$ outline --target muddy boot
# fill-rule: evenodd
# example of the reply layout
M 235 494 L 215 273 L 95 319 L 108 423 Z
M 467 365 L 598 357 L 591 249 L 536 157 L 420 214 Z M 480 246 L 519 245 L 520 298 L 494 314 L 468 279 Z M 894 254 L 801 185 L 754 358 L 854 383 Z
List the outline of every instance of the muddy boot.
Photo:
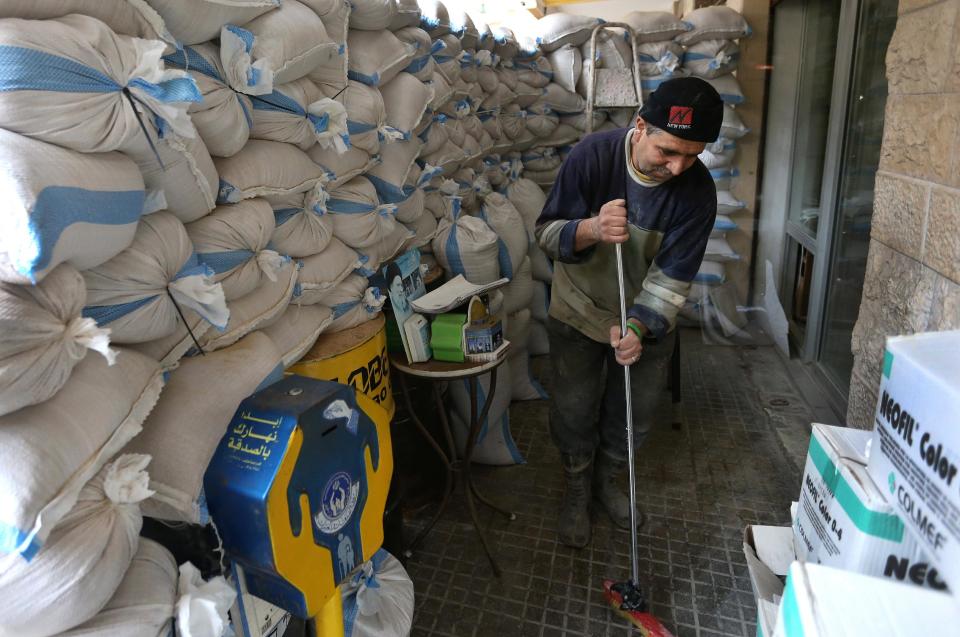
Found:
M 591 527 L 589 511 L 592 455 L 583 455 L 560 454 L 565 478 L 565 490 L 558 517 L 558 533 L 560 541 L 567 546 L 582 548 L 590 542 Z
M 620 478 L 626 473 L 627 465 L 626 461 L 615 458 L 603 451 L 599 451 L 597 456 L 594 468 L 592 488 L 594 499 L 600 503 L 616 526 L 626 529 L 630 529 L 630 499 L 621 489 L 619 485 Z M 638 510 L 637 515 L 637 526 L 641 527 L 644 523 L 646 517 Z

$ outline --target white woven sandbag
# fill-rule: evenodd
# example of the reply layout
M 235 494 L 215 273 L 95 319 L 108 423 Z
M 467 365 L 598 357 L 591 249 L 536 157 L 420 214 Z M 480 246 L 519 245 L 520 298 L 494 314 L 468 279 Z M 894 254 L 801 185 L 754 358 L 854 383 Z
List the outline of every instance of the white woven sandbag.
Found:
M 430 248 L 433 238 L 437 235 L 438 225 L 437 221 L 431 214 L 421 214 L 417 219 L 404 225 L 411 233 L 410 239 L 403 245 L 398 253 L 402 253 L 413 248 Z
M 81 152 L 126 151 L 133 140 L 142 137 L 141 122 L 149 120 L 172 132 L 189 137 L 197 134 L 186 111 L 191 103 L 203 99 L 193 80 L 184 70 L 165 69 L 161 59 L 166 45 L 162 42 L 117 35 L 103 22 L 86 16 L 72 15 L 54 20 L 27 21 L 16 19 L 0 20 L 0 47 L 5 61 L 0 74 L 5 90 L 0 93 L 0 127 Z
M 471 460 L 476 463 L 498 466 L 521 464 L 525 462 L 514 441 L 510 429 L 509 407 L 511 398 L 512 379 L 510 365 L 503 364 L 496 369 L 497 376 L 491 405 L 486 418 L 482 421 L 475 445 L 472 452 Z M 460 457 L 464 457 L 469 429 L 471 404 L 470 393 L 470 381 L 463 379 L 449 382 L 448 386 L 449 414 L 455 440 Z M 491 374 L 487 373 L 477 378 L 477 411 L 482 410 L 490 396 L 491 382 Z
M 74 369 L 69 380 L 51 399 L 0 417 L 0 526 L 4 531 L 0 538 L 0 555 L 13 554 L 0 559 L 0 574 L 17 560 L 34 558 L 59 521 L 74 507 L 81 489 L 140 429 L 141 424 L 154 405 L 163 385 L 162 373 L 156 362 L 135 352 L 121 349 L 113 366 L 100 356 L 86 356 Z
M 306 78 L 301 78 L 290 83 L 276 86 L 270 94 L 250 96 L 252 107 L 252 125 L 250 133 L 251 138 L 289 143 L 297 146 L 302 150 L 307 150 L 319 142 L 324 147 L 345 151 L 349 142 L 347 131 L 347 114 L 343 104 L 326 97 L 312 81 Z
M 198 260 L 184 225 L 171 214 L 161 211 L 144 217 L 130 246 L 106 263 L 82 273 L 87 287 L 87 300 L 82 315 L 95 319 L 98 325 L 111 329 L 111 340 L 116 343 L 140 343 L 165 337 L 174 332 L 180 321 L 180 313 L 185 307 L 194 310 L 219 329 L 225 327 L 229 315 L 221 286 L 213 281 L 213 272 Z
M 440 221 L 437 234 L 432 243 L 433 252 L 449 278 L 462 274 L 470 283 L 481 284 L 490 283 L 500 278 L 499 251 L 499 238 L 486 222 L 481 219 L 461 214 L 461 200 L 457 197 L 444 197 L 447 213 Z
M 333 235 L 332 220 L 326 210 L 327 193 L 319 183 L 313 190 L 305 194 L 300 193 L 284 197 L 276 197 L 268 199 L 273 210 L 275 228 L 269 242 L 270 246 L 280 254 L 296 258 L 312 255 L 322 251 L 329 243 Z
M 341 88 L 347 83 L 348 64 L 347 37 L 351 4 L 348 0 L 302 0 L 304 4 L 313 10 L 320 18 L 326 30 L 328 36 L 337 46 L 336 54 L 322 61 L 306 75 L 319 86 Z
M 706 79 L 717 91 L 725 105 L 730 105 L 735 106 L 744 102 L 745 98 L 737 80 L 732 74 L 728 74 Z
M 409 64 L 416 54 L 416 46 L 400 41 L 391 31 L 365 31 L 350 29 L 348 36 L 349 66 L 348 78 L 376 87 L 384 84 L 392 79 Z
M 673 41 L 663 41 L 638 44 L 637 49 L 637 67 L 642 76 L 654 76 L 674 73 L 682 63 L 687 66 L 683 47 Z
M 585 101 L 583 97 L 576 93 L 566 89 L 555 82 L 551 82 L 545 89 L 541 98 L 543 103 L 550 107 L 559 114 L 577 113 L 582 112 L 585 108 Z
M 462 51 L 458 37 L 452 34 L 446 34 L 433 41 L 431 52 L 437 68 L 452 85 L 459 78 L 461 69 L 459 57 Z
M 184 321 L 179 322 L 174 332 L 165 337 L 147 342 L 129 345 L 128 348 L 146 356 L 158 362 L 163 370 L 167 371 L 176 367 L 179 360 L 188 352 L 196 349 L 196 339 L 200 338 L 209 330 L 214 329 L 212 325 L 194 311 L 187 308 L 183 308 Z
M 706 249 L 703 258 L 708 261 L 718 261 L 722 262 L 729 261 L 735 261 L 740 259 L 739 254 L 732 248 L 724 237 L 708 238 Z
M 746 127 L 733 107 L 725 103 L 723 111 L 723 118 L 720 133 L 721 137 L 723 137 L 734 140 L 741 138 L 748 133 L 750 129 Z
M 549 355 L 550 351 L 549 337 L 545 324 L 539 321 L 532 320 L 530 326 L 530 331 L 527 346 L 530 356 L 544 356 Z
M 311 190 L 320 180 L 326 177 L 325 171 L 294 145 L 278 142 L 251 139 L 240 152 L 230 158 L 217 158 L 215 162 L 220 181 L 217 203 L 235 203 L 244 199 L 287 195 Z M 320 146 L 315 146 L 310 150 L 316 150 Z
M 714 182 L 715 187 L 718 192 L 723 191 L 729 191 L 732 187 L 733 179 L 739 176 L 739 170 L 735 167 L 726 166 L 709 170 L 710 175 Z
M 387 29 L 397 16 L 398 9 L 396 0 L 351 0 L 352 8 L 349 20 L 350 29 L 373 31 L 381 31 Z
M 598 37 L 593 59 L 599 69 L 628 69 L 633 67 L 632 52 L 628 33 L 618 28 L 610 30 L 601 31 Z M 589 42 L 585 42 L 580 48 L 584 67 L 590 63 Z
M 98 327 L 93 319 L 81 317 L 86 291 L 82 276 L 68 264 L 61 264 L 34 287 L 0 282 L 0 415 L 4 415 L 26 406 L 42 402 L 50 398 L 66 383 L 73 368 L 92 350 L 104 356 L 111 365 L 117 353 L 109 348 L 109 331 Z
M 583 132 L 587 131 L 587 121 L 586 112 L 582 113 L 560 116 L 559 120 L 561 124 L 565 124 Z M 607 121 L 608 115 L 606 111 L 602 110 L 593 110 L 593 130 L 595 131 Z
M 225 157 L 232 155 L 239 151 L 249 138 L 252 106 L 248 96 L 235 91 L 228 85 L 224 69 L 220 63 L 219 50 L 212 42 L 180 48 L 163 58 L 168 66 L 186 70 L 190 73 L 202 95 L 202 101 L 191 103 L 188 112 L 197 131 L 211 155 Z
M 492 30 L 494 41 L 494 46 L 493 51 L 504 63 L 510 62 L 519 54 L 520 50 L 518 39 L 512 30 L 505 26 L 501 25 Z
M 193 137 L 182 137 L 168 131 L 162 138 L 152 124 L 145 127 L 149 137 L 134 138 L 124 153 L 136 162 L 148 190 L 162 191 L 166 204 L 165 209 L 184 223 L 189 223 L 207 214 L 216 204 L 219 177 L 216 166 L 201 138 L 197 134 Z
M 364 563 L 341 587 L 344 621 L 344 637 L 405 637 L 410 634 L 414 611 L 414 585 L 400 561 L 383 549 L 378 549 L 371 559 Z
M 433 89 L 434 93 L 433 99 L 430 103 L 430 108 L 435 111 L 440 109 L 447 101 L 454 97 L 454 92 L 453 88 L 440 72 L 435 68 L 431 79 L 426 83 Z
M 478 140 L 476 140 L 472 135 L 465 135 L 463 146 L 463 151 L 467 161 L 474 160 L 480 157 L 483 152 Z
M 382 150 L 381 155 L 382 161 L 367 172 L 366 178 L 374 185 L 380 199 L 385 203 L 393 203 L 403 198 L 404 194 L 404 186 L 411 167 L 418 156 L 423 145 L 419 138 L 415 137 L 408 141 L 400 141 L 385 145 Z
M 545 170 L 529 170 L 525 169 L 524 173 L 525 177 L 538 184 L 545 187 L 553 185 L 559 172 L 559 167 Z
M 731 73 L 736 70 L 739 60 L 739 47 L 733 40 L 704 40 L 688 47 L 682 57 L 683 65 L 691 75 L 706 78 L 712 78 Z
M 310 305 L 323 302 L 324 297 L 357 269 L 365 264 L 357 252 L 347 246 L 337 238 L 333 238 L 325 249 L 317 254 L 306 257 L 298 262 L 298 280 L 291 303 L 297 305 Z
M 576 143 L 581 137 L 581 131 L 567 124 L 560 123 L 554 131 L 550 135 L 545 138 L 535 139 L 536 144 L 540 145 L 556 147 Z
M 149 454 L 152 458 L 150 470 L 150 487 L 156 494 L 140 504 L 144 514 L 153 517 L 197 523 L 207 523 L 208 519 L 201 495 L 206 468 L 237 407 L 242 400 L 258 389 L 265 380 L 278 377 L 282 372 L 281 357 L 271 339 L 261 332 L 254 332 L 232 346 L 205 355 L 184 358 L 177 369 L 169 374 L 164 393 L 143 425 L 143 430 L 127 447 L 128 452 Z
M 72 14 L 79 14 L 92 17 L 103 22 L 115 33 L 149 40 L 161 40 L 170 45 L 176 45 L 176 39 L 167 29 L 161 16 L 144 1 L 132 0 L 11 0 L 0 6 L 0 18 L 18 18 L 32 20 L 46 20 L 59 18 Z
M 737 212 L 746 207 L 746 203 L 736 198 L 733 194 L 726 190 L 717 191 L 717 211 L 722 214 L 724 213 L 728 214 Z M 733 228 L 726 228 L 726 230 L 736 229 L 735 224 Z
M 504 298 L 503 309 L 506 314 L 512 314 L 528 308 L 533 297 L 533 282 L 530 257 L 526 256 L 514 273 L 510 283 L 502 288 Z M 506 336 L 513 343 L 519 345 L 513 338 Z
M 541 56 L 526 62 L 514 62 L 517 72 L 517 80 L 532 87 L 543 88 L 554 79 L 554 70 L 549 56 Z
M 371 156 L 368 152 L 359 148 L 351 147 L 345 152 L 341 153 L 335 150 L 325 149 L 318 145 L 310 149 L 307 153 L 309 157 L 321 170 L 325 176 L 328 189 L 339 186 L 369 170 L 380 161 L 379 156 L 375 155 Z
M 710 145 L 712 148 L 707 148 L 698 156 L 701 162 L 709 169 L 721 168 L 732 164 L 736 154 L 736 146 L 735 142 L 730 141 L 717 148 L 716 144 Z
M 559 167 L 562 163 L 554 147 L 534 147 L 521 154 L 521 159 L 525 170 L 540 171 L 553 169 Z
M 386 297 L 381 294 L 378 288 L 368 286 L 368 281 L 366 277 L 354 274 L 348 277 L 329 292 L 322 304 L 333 310 L 334 320 L 327 328 L 327 332 L 334 333 L 355 327 L 373 319 L 379 314 Z
M 577 90 L 577 83 L 581 75 L 582 67 L 582 55 L 580 50 L 576 45 L 568 44 L 553 51 L 546 56 L 553 71 L 551 81 L 558 84 L 567 90 L 573 92 Z M 550 82 L 540 84 L 545 88 Z
M 242 27 L 226 24 L 220 32 L 221 59 L 230 85 L 237 91 L 253 95 L 269 94 L 277 85 L 289 83 L 306 75 L 319 65 L 336 57 L 341 46 L 328 36 L 323 22 L 315 12 L 296 0 L 284 0 L 278 9 L 259 16 Z
M 485 92 L 485 93 L 490 94 L 496 91 L 500 84 L 499 76 L 496 71 L 492 66 L 485 66 L 481 65 L 478 69 L 477 76 L 477 82 Z
M 480 209 L 479 217 L 485 221 L 498 236 L 498 256 L 501 276 L 512 279 L 527 255 L 528 239 L 522 217 L 506 196 L 496 192 L 491 192 L 485 197 Z
M 172 623 L 177 595 L 177 564 L 172 554 L 160 544 L 146 538 L 140 538 L 136 552 L 115 593 L 97 615 L 80 625 L 58 635 L 58 637 L 169 637 L 173 629 Z
M 425 195 L 424 191 L 421 187 L 411 186 L 406 186 L 404 192 L 406 198 L 401 201 L 394 202 L 397 206 L 396 219 L 400 222 L 406 224 L 411 224 L 417 221 L 425 213 Z
M 342 102 L 347 114 L 347 127 L 351 146 L 364 151 L 371 155 L 377 154 L 380 150 L 381 142 L 390 142 L 403 138 L 403 133 L 388 125 L 384 100 L 378 88 L 351 80 L 338 99 Z
M 459 78 L 470 85 L 478 83 L 478 76 L 479 66 L 476 60 L 474 49 L 464 49 L 458 57 L 460 67 Z
M 169 30 L 176 39 L 184 44 L 191 45 L 215 39 L 220 33 L 221 27 L 226 24 L 243 25 L 266 12 L 276 9 L 279 4 L 274 0 L 149 0 L 148 4 L 160 14 Z
M 560 123 L 559 116 L 548 106 L 542 103 L 538 103 L 531 106 L 527 109 L 527 114 L 525 121 L 528 130 L 537 137 L 549 137 Z
M 134 163 L 119 153 L 83 154 L 0 129 L 0 189 L 4 194 L 4 208 L 0 224 L 0 280 L 22 284 L 37 283 L 60 263 L 68 263 L 80 269 L 96 266 L 116 255 L 131 242 L 147 201 L 142 176 Z
M 298 361 L 311 349 L 320 335 L 330 324 L 333 320 L 333 314 L 330 309 L 320 305 L 302 306 L 290 305 L 275 323 L 263 330 L 263 333 L 270 337 L 281 356 L 281 362 L 286 369 Z
M 420 26 L 429 33 L 434 38 L 444 35 L 450 32 L 450 17 L 448 9 L 443 3 L 438 0 L 418 0 L 420 15 Z
M 290 302 L 294 292 L 297 279 L 297 265 L 291 260 L 287 260 L 277 273 L 277 281 L 264 280 L 258 288 L 242 297 L 229 302 L 230 318 L 225 330 L 210 329 L 197 338 L 203 351 L 208 352 L 230 346 L 254 330 L 264 328 L 277 319 Z
M 387 28 L 394 32 L 409 27 L 418 27 L 420 20 L 420 9 L 416 0 L 397 0 L 397 13 L 391 21 Z
M 511 348 L 508 354 L 507 364 L 510 368 L 511 382 L 511 401 L 541 400 L 548 397 L 541 385 L 533 378 L 530 368 L 529 353 L 527 346 L 530 331 L 531 321 L 529 310 L 523 310 L 509 316 L 505 337 L 511 342 Z
M 646 12 L 640 11 L 634 11 L 623 17 L 621 21 L 630 25 L 633 29 L 638 43 L 668 41 L 688 31 L 690 27 L 680 20 L 671 12 L 657 11 Z
M 526 230 L 531 241 L 534 235 L 535 225 L 541 213 L 546 200 L 543 190 L 535 183 L 528 179 L 518 178 L 510 183 L 507 187 L 505 193 L 507 197 L 521 215 Z
M 403 133 L 405 139 L 409 139 L 413 131 L 422 118 L 433 98 L 433 89 L 409 73 L 404 72 L 399 74 L 392 80 L 380 88 L 381 94 L 386 113 L 386 124 Z
M 213 271 L 212 279 L 221 284 L 226 301 L 242 297 L 260 286 L 264 279 L 274 281 L 287 258 L 268 246 L 275 228 L 274 213 L 268 201 L 258 198 L 218 207 L 210 215 L 185 226 L 199 261 Z
M 449 139 L 449 132 L 445 124 L 447 116 L 443 114 L 437 114 L 432 116 L 426 126 L 418 130 L 417 136 L 424 143 L 420 150 L 420 155 L 425 156 L 429 155 L 441 149 Z
M 536 22 L 536 35 L 542 49 L 546 52 L 552 52 L 567 44 L 579 46 L 589 39 L 593 28 L 604 21 L 593 17 L 562 13 L 556 13 L 545 16 Z
M 457 170 L 465 158 L 464 149 L 449 140 L 439 149 L 433 153 L 425 154 L 421 153 L 421 159 L 427 164 L 442 169 L 444 174 L 451 174 Z
M 403 70 L 420 80 L 425 82 L 430 80 L 435 70 L 435 63 L 432 56 L 432 40 L 427 32 L 415 26 L 410 26 L 394 31 L 394 35 L 402 42 L 407 44 L 413 48 L 414 52 L 408 64 Z
M 511 140 L 515 140 L 521 136 L 527 129 L 525 119 L 527 113 L 516 104 L 510 104 L 502 109 L 499 118 L 499 122 L 505 137 Z
M 375 187 L 370 181 L 362 177 L 358 177 L 331 191 L 327 204 L 327 209 L 333 220 L 334 235 L 349 246 L 384 261 L 394 256 L 407 237 L 407 232 L 395 220 L 396 206 L 392 204 L 380 204 Z
M 545 89 L 541 89 L 518 82 L 514 91 L 515 96 L 513 101 L 522 109 L 528 108 L 539 101 L 543 95 Z
M 701 8 L 690 12 L 683 17 L 683 22 L 689 29 L 683 33 L 676 36 L 676 41 L 685 46 L 690 46 L 704 40 L 713 40 L 720 39 L 731 40 L 749 36 L 752 31 L 743 16 L 735 10 L 727 6 L 719 5 Z
M 145 469 L 151 457 L 131 454 L 122 456 L 105 467 L 81 489 L 76 505 L 65 515 L 35 558 L 29 562 L 19 560 L 0 573 L 0 634 L 39 637 L 60 633 L 90 619 L 106 605 L 119 585 L 136 552 L 142 520 L 138 502 L 152 494 L 147 487 L 149 479 Z

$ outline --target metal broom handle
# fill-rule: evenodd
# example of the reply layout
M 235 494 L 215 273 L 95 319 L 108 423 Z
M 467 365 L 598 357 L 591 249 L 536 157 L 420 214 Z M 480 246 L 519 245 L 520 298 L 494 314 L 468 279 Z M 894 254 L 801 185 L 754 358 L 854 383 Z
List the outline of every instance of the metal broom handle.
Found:
M 636 496 L 632 402 L 630 366 L 625 364 L 624 368 L 627 444 L 629 481 L 630 511 L 631 543 L 631 569 L 632 583 L 638 586 L 638 546 L 636 522 Z M 622 252 L 622 244 L 616 243 L 615 247 L 620 303 L 621 339 L 627 335 L 627 320 L 624 275 Z

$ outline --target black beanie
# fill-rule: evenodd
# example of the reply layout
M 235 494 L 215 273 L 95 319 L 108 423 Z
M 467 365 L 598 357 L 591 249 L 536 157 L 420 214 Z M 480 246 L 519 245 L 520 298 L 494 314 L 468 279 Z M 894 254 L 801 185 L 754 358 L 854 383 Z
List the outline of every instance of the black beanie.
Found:
M 665 81 L 649 96 L 639 113 L 644 121 L 682 139 L 698 142 L 711 143 L 718 138 L 723 118 L 723 103 L 718 93 L 711 84 L 702 79 L 694 77 L 682 77 Z

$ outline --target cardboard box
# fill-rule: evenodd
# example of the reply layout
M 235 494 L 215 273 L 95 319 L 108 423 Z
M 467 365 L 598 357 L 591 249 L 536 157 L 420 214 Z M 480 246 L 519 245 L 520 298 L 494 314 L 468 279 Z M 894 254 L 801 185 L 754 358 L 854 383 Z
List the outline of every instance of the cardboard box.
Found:
M 872 438 L 872 432 L 814 424 L 806 463 L 799 505 L 793 524 L 798 559 L 867 575 L 891 578 L 939 590 L 947 589 L 936 567 L 930 564 L 928 552 L 904 526 L 893 507 L 873 483 L 866 470 L 864 454 Z
M 777 618 L 774 637 L 831 637 L 934 636 L 955 634 L 960 622 L 960 607 L 952 597 L 943 593 L 819 565 L 795 562 L 790 569 Z
M 784 588 L 782 577 L 786 574 L 790 564 L 794 559 L 794 548 L 791 527 L 751 526 L 746 527 L 744 531 L 743 549 L 757 607 L 757 637 L 772 637 L 781 596 Z
M 960 330 L 891 338 L 887 341 L 868 471 L 875 484 L 882 488 L 904 523 L 924 546 L 941 569 L 941 575 L 954 591 L 960 591 Z

